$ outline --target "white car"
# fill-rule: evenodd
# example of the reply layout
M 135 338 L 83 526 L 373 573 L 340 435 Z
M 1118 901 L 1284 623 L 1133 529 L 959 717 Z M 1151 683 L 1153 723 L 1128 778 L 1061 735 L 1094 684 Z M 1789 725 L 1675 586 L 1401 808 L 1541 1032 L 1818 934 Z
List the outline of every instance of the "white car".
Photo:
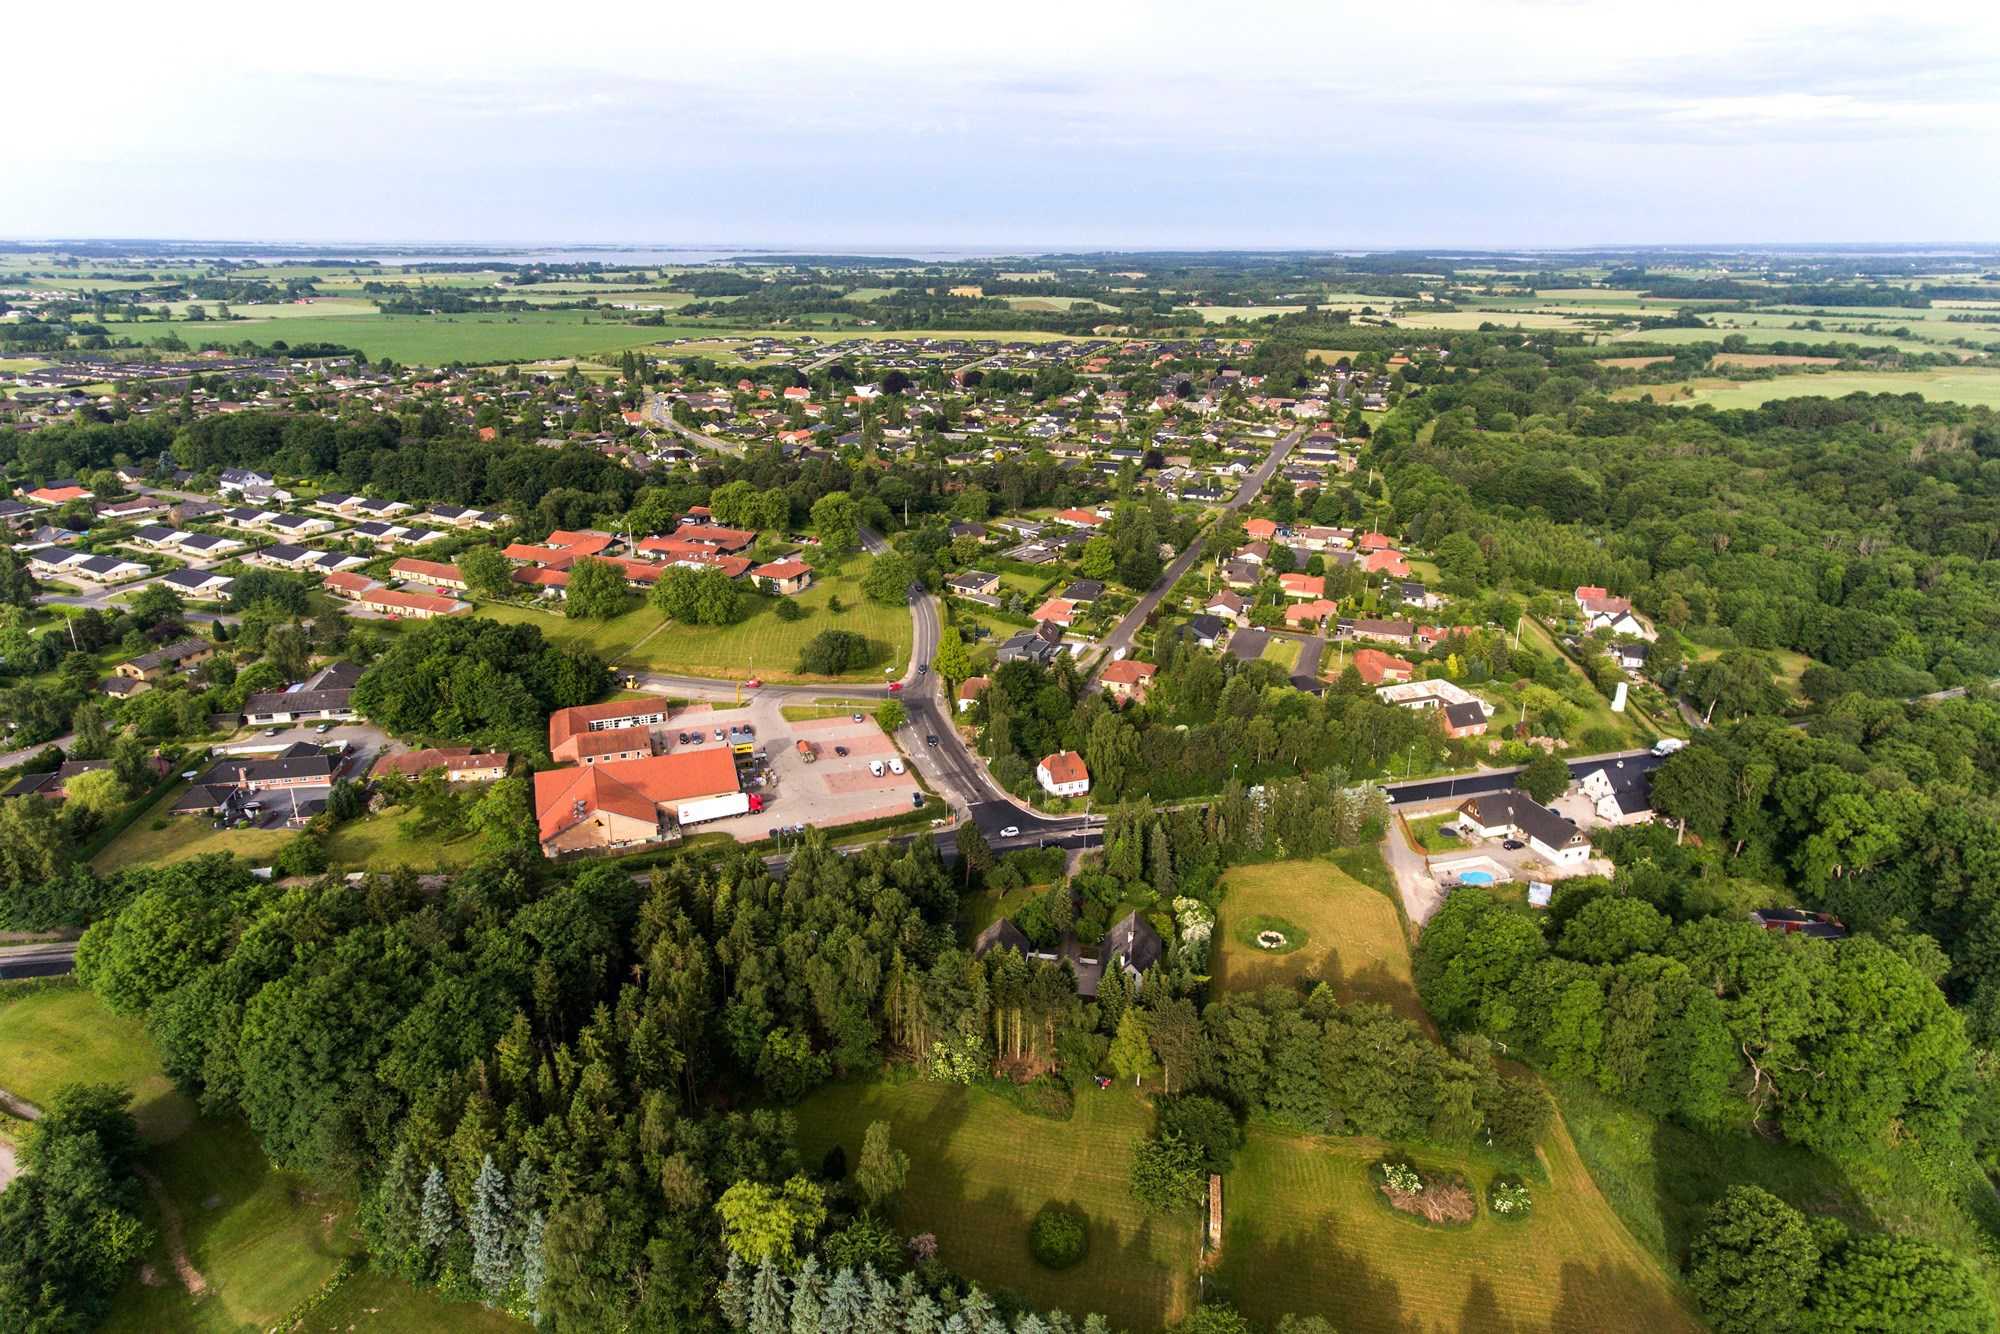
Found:
M 1019 827 L 1011 825 L 1003 828 L 999 832 L 999 836 L 1003 838 L 1013 838 L 1019 836 L 1020 832 Z
M 889 766 L 890 770 L 893 774 L 900 775 L 905 772 L 905 765 L 903 760 L 899 757 L 892 757 L 889 761 Z
M 878 760 L 870 760 L 869 767 L 872 776 L 882 777 L 885 771 L 882 761 Z

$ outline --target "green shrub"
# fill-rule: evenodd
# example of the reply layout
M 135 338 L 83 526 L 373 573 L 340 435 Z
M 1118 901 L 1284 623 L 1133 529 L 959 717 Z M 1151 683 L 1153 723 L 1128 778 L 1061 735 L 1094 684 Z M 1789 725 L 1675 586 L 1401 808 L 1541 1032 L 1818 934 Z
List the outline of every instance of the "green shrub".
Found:
M 1087 1253 L 1088 1241 L 1086 1221 L 1081 1214 L 1051 1203 L 1037 1214 L 1030 1227 L 1030 1248 L 1037 1262 L 1050 1269 L 1061 1270 L 1070 1268 L 1081 1262 Z
M 1488 1207 L 1496 1218 L 1516 1221 L 1527 1218 L 1532 1208 L 1532 1196 L 1528 1186 L 1517 1177 L 1503 1176 L 1496 1178 L 1488 1188 Z

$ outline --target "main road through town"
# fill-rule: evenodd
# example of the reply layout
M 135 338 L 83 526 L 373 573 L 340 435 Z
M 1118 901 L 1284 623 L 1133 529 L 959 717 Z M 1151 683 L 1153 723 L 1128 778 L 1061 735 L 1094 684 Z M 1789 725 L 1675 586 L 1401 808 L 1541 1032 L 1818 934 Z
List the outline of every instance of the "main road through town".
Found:
M 1092 681 L 1103 667 L 1129 649 L 1137 633 L 1171 590 L 1203 555 L 1208 533 L 1215 531 L 1212 523 L 1208 530 L 1191 541 L 1104 640 Z M 1305 432 L 1307 427 L 1301 426 L 1275 441 L 1263 464 L 1246 477 L 1239 490 L 1223 504 L 1216 523 L 1239 510 L 1258 495 Z

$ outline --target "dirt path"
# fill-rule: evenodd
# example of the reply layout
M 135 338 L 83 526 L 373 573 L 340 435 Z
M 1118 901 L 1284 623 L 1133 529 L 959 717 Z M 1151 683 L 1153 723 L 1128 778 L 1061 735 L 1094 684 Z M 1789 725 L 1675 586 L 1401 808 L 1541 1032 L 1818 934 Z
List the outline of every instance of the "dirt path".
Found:
M 35 1121 L 41 1118 L 41 1110 L 34 1104 L 0 1087 L 0 1112 L 24 1121 Z
M 209 1288 L 207 1280 L 192 1263 L 185 1246 L 183 1225 L 179 1212 L 159 1179 L 149 1170 L 141 1168 L 136 1171 L 146 1185 L 160 1215 L 162 1239 L 175 1272 L 191 1297 L 198 1300 L 207 1295 Z

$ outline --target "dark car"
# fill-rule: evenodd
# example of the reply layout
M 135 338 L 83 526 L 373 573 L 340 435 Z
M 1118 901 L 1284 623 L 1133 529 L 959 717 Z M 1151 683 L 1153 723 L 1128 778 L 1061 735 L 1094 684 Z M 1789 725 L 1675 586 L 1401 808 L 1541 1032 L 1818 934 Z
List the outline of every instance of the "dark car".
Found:
M 1502 842 L 1503 849 L 1510 851 L 1518 851 L 1523 849 L 1525 845 L 1521 840 L 1515 839 L 1508 839 Z
M 847 748 L 843 745 L 837 745 L 833 748 L 837 757 L 846 757 L 849 753 Z
M 928 663 L 923 663 L 918 666 L 918 674 L 920 677 L 928 673 Z
M 926 736 L 926 745 L 930 747 L 936 747 L 940 744 L 939 739 L 934 733 Z

